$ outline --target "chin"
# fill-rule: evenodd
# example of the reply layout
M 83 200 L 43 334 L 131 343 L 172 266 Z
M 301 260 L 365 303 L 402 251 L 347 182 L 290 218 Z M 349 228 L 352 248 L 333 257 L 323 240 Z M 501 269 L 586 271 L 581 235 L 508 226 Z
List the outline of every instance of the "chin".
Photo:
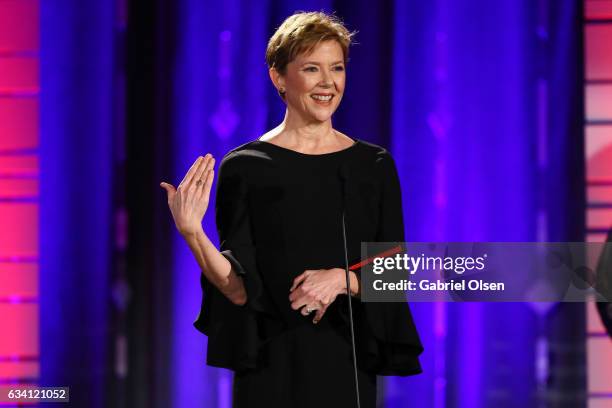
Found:
M 315 120 L 320 122 L 324 122 L 329 120 L 332 116 L 335 111 L 335 109 L 331 110 L 329 110 L 325 112 L 318 111 L 310 112 L 310 116 Z
M 314 118 L 313 119 L 318 122 L 325 122 L 331 119 L 332 115 L 316 115 L 312 117 Z

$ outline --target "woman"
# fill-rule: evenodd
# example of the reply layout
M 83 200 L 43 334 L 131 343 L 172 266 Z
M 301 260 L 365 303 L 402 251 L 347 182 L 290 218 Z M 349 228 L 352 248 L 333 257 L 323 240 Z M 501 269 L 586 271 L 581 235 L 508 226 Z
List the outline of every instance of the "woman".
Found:
M 221 253 L 209 240 L 201 226 L 213 180 L 215 159 L 208 154 L 197 159 L 177 189 L 166 183 L 162 183 L 168 194 L 168 202 L 177 228 L 185 238 L 202 269 L 201 280 L 204 296 L 200 314 L 194 325 L 208 336 L 207 364 L 234 370 L 234 407 L 355 407 L 356 403 L 347 303 L 342 225 L 342 212 L 346 211 L 346 231 L 348 258 L 351 264 L 359 260 L 361 242 L 404 242 L 400 187 L 393 159 L 384 148 L 359 140 L 355 140 L 332 128 L 331 118 L 343 96 L 345 85 L 345 68 L 352 35 L 335 17 L 318 12 L 296 14 L 288 18 L 269 40 L 266 56 L 271 80 L 288 108 L 281 124 L 256 140 L 235 148 L 224 157 L 220 165 L 216 199 L 216 217 Z M 374 407 L 376 403 L 376 375 L 411 375 L 422 371 L 417 358 L 422 348 L 407 305 L 395 303 L 363 303 L 359 301 L 360 285 L 358 273 L 350 271 L 350 284 L 355 326 L 360 401 L 362 407 Z

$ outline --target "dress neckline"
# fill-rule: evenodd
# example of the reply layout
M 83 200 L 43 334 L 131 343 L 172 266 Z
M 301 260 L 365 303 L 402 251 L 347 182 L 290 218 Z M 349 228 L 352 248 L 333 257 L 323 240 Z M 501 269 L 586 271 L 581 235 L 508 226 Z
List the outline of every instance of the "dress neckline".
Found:
M 299 152 L 295 150 L 284 147 L 265 141 L 258 139 L 254 141 L 260 145 L 272 146 L 278 150 L 293 154 L 297 156 L 308 157 L 325 157 L 338 155 L 352 150 L 360 143 L 359 139 L 350 138 L 355 142 L 351 145 L 343 149 L 331 152 L 326 153 L 312 154 Z

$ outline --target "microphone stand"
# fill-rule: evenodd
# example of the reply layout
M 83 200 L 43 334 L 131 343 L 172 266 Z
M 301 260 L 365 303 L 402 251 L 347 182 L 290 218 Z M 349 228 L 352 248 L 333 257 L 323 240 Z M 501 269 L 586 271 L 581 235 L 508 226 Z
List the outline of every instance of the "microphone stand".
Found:
M 342 228 L 344 249 L 345 269 L 346 284 L 348 301 L 349 321 L 351 340 L 354 377 L 356 394 L 357 408 L 361 408 L 360 403 L 359 386 L 357 364 L 355 340 L 354 327 L 352 308 L 352 298 L 350 288 L 350 280 L 347 245 L 346 228 L 345 218 L 346 200 L 346 184 L 348 177 L 348 170 L 345 163 L 340 167 L 340 178 L 342 182 L 343 191 L 342 202 L 343 206 L 342 219 Z

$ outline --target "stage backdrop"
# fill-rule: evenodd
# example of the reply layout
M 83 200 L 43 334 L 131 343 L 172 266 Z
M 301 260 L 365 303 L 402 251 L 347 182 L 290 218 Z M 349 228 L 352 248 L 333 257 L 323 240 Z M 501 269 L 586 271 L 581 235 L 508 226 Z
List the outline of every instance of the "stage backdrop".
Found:
M 117 34 L 117 18 L 127 5 L 109 0 L 88 4 L 65 0 L 43 6 L 42 35 L 42 171 L 52 175 L 42 187 L 48 198 L 41 203 L 43 216 L 55 219 L 42 227 L 43 243 L 61 237 L 61 244 L 43 249 L 42 292 L 43 345 L 59 345 L 53 359 L 42 358 L 44 380 L 82 386 L 79 401 L 88 406 L 101 406 L 98 397 L 105 389 L 114 406 L 231 407 L 231 372 L 205 366 L 206 338 L 191 326 L 200 307 L 199 268 L 173 227 L 159 182 L 163 180 L 177 184 L 195 158 L 210 151 L 219 159 L 231 148 L 256 138 L 281 120 L 284 108 L 268 79 L 264 56 L 267 40 L 282 20 L 296 10 L 334 10 L 357 34 L 347 71 L 347 90 L 333 125 L 348 135 L 388 147 L 397 161 L 402 185 L 407 239 L 422 241 L 534 241 L 583 240 L 582 54 L 579 2 L 543 0 L 395 2 L 313 1 L 133 1 L 129 5 L 127 38 Z M 519 304 L 420 304 L 411 306 L 425 346 L 422 376 L 381 380 L 381 407 L 448 407 L 534 406 L 538 397 L 579 405 L 584 388 L 583 311 L 581 305 Z M 117 189 L 125 179 L 127 229 L 127 288 L 116 284 L 118 254 L 109 250 L 111 226 L 117 215 Z M 108 141 L 122 133 L 108 123 L 127 129 L 125 174 L 112 170 Z M 127 56 L 126 107 L 120 93 L 108 94 L 117 74 L 116 55 Z M 82 355 L 87 356 L 85 369 L 62 372 L 62 364 L 75 364 Z M 213 210 L 204 220 L 205 230 L 217 241 Z M 71 293 L 58 304 L 55 296 L 44 299 L 45 289 L 54 294 L 61 289 Z M 575 376 L 561 381 L 556 374 L 568 370 Z M 127 310 L 122 315 L 117 299 L 127 300 Z

